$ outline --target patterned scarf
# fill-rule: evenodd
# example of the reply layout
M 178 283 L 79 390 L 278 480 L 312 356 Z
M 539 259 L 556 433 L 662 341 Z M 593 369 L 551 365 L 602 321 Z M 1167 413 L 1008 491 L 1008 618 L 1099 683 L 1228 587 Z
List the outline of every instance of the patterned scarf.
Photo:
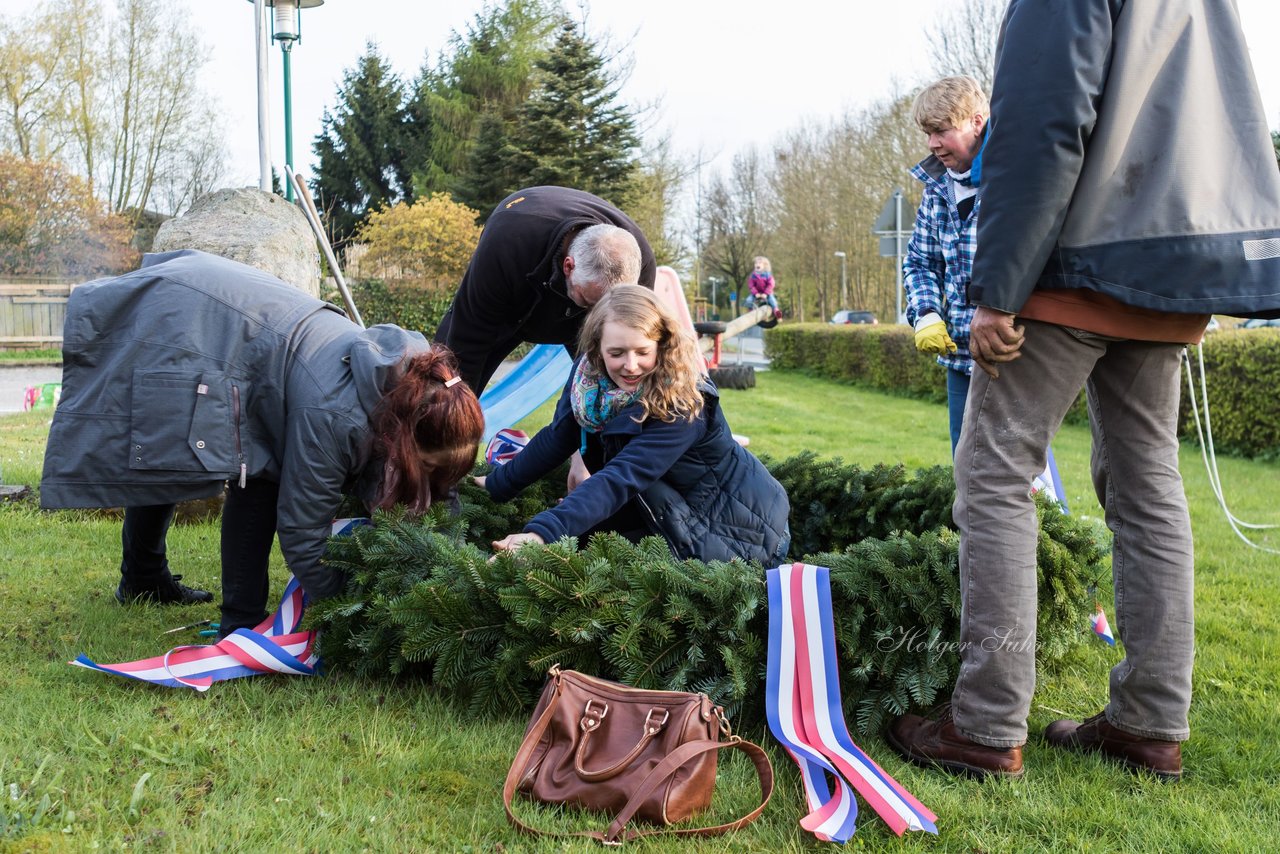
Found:
M 587 358 L 582 358 L 576 364 L 570 388 L 571 405 L 574 416 L 582 430 L 582 450 L 585 451 L 586 434 L 599 432 L 608 421 L 639 398 L 641 389 L 631 392 L 623 391 L 605 375 L 598 376 L 587 367 Z

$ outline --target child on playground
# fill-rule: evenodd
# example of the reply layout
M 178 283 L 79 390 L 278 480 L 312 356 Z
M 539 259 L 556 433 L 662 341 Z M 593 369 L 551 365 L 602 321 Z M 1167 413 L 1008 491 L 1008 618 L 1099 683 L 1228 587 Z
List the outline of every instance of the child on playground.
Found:
M 772 565 L 784 559 L 789 545 L 789 504 L 784 489 L 752 454 L 735 442 L 694 342 L 652 290 L 632 285 L 615 285 L 588 314 L 578 341 L 580 355 L 558 403 L 552 423 L 535 435 L 523 452 L 476 482 L 498 501 L 509 499 L 580 451 L 592 474 L 556 506 L 536 515 L 523 530 L 492 543 L 498 551 L 611 529 L 635 541 L 645 536 L 662 535 L 677 558 L 709 561 L 740 558 Z
M 756 256 L 754 260 L 754 269 L 748 280 L 749 293 L 745 303 L 747 310 L 754 310 L 759 302 L 766 302 L 774 311 L 775 318 L 780 318 L 781 314 L 775 294 L 775 282 L 771 269 L 771 264 L 768 258 L 763 256 Z

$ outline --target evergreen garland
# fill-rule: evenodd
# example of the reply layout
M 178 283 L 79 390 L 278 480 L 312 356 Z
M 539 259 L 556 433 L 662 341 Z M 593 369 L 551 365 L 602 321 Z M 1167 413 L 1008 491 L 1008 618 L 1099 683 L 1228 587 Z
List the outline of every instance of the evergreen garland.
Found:
M 764 683 L 768 613 L 764 568 L 747 562 L 675 561 L 657 536 L 634 545 L 617 534 L 597 534 L 582 549 L 574 538 L 490 556 L 487 543 L 521 528 L 528 518 L 563 494 L 563 468 L 508 504 L 496 504 L 470 483 L 461 487 L 462 513 L 453 517 L 441 506 L 419 521 L 397 513 L 377 515 L 376 524 L 331 542 L 327 563 L 351 577 L 346 595 L 318 603 L 308 614 L 309 625 L 322 628 L 320 649 L 327 665 L 372 675 L 420 673 L 445 694 L 477 714 L 521 713 L 534 702 L 548 667 L 554 663 L 635 686 L 704 692 L 736 714 L 760 715 Z M 860 733 L 874 732 L 890 717 L 934 703 L 953 683 L 959 664 L 958 534 L 940 521 L 950 519 L 950 471 L 928 468 L 909 479 L 901 467 L 878 466 L 867 472 L 805 454 L 770 467 L 793 497 L 792 529 L 804 531 L 804 561 L 830 567 L 836 635 L 847 714 Z M 1040 499 L 1038 664 L 1053 662 L 1086 636 L 1093 588 L 1105 571 L 1106 546 L 1094 528 Z
M 763 461 L 787 492 L 791 505 L 792 554 L 808 554 L 842 549 L 869 537 L 882 538 L 894 531 L 925 531 L 940 527 L 953 527 L 950 509 L 955 496 L 952 469 L 940 466 L 919 470 L 910 478 L 902 465 L 877 465 L 867 472 L 854 465 L 845 465 L 840 458 L 820 459 L 813 452 L 805 452 L 777 464 L 764 456 Z

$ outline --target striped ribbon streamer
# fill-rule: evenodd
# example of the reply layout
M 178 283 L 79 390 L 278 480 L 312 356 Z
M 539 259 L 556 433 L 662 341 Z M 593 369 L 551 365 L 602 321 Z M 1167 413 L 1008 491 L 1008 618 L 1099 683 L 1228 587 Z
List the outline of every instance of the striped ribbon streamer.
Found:
M 768 570 L 768 601 L 770 620 L 766 681 L 766 716 L 771 731 L 800 769 L 806 800 L 810 811 L 799 824 L 823 841 L 846 842 L 854 834 L 857 808 L 853 793 L 846 781 L 821 753 L 811 748 L 799 692 L 796 688 L 796 658 L 793 644 L 783 653 L 784 626 L 788 633 L 792 618 L 789 598 L 783 596 L 777 570 Z M 827 780 L 827 773 L 836 781 L 837 789 L 833 796 Z
M 252 629 L 239 629 L 215 644 L 179 646 L 160 656 L 124 663 L 101 665 L 80 654 L 71 664 L 106 673 L 169 687 L 188 687 L 204 693 L 213 682 L 267 673 L 314 675 L 319 666 L 315 645 L 315 631 L 297 631 L 305 609 L 305 596 L 297 580 L 291 576 L 277 612 Z
M 844 719 L 840 695 L 828 568 L 796 563 L 767 571 L 769 602 L 769 651 L 766 684 L 766 712 L 771 730 L 800 767 L 810 812 L 800 823 L 821 839 L 844 843 L 852 836 L 857 812 L 854 789 L 898 836 L 909 830 L 936 832 L 936 816 L 901 786 L 853 742 Z M 829 773 L 838 786 L 834 795 L 826 781 Z

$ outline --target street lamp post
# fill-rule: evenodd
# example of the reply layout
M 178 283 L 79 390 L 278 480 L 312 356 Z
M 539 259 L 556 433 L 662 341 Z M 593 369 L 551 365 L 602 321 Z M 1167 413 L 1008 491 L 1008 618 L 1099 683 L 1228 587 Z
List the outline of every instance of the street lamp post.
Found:
M 274 9 L 274 25 L 272 29 L 272 41 L 279 42 L 282 51 L 283 71 L 285 158 L 288 169 L 293 170 L 291 80 L 291 52 L 293 44 L 300 41 L 300 9 L 305 8 L 313 8 L 323 5 L 324 0 L 264 0 L 265 5 Z M 291 183 L 286 180 L 286 198 L 292 202 L 294 197 Z
M 849 309 L 847 294 L 846 263 L 846 253 L 843 251 L 835 251 L 834 256 L 840 259 L 841 269 L 841 309 Z

